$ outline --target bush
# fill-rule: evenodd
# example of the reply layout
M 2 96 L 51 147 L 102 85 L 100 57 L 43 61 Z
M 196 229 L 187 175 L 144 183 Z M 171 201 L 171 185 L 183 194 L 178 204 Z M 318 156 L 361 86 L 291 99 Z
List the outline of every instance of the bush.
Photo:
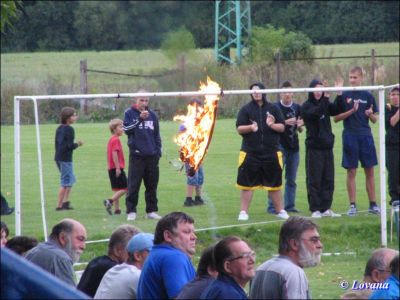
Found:
M 195 43 L 194 38 L 191 32 L 186 29 L 185 27 L 181 27 L 178 31 L 168 32 L 161 46 L 161 48 L 165 53 L 168 58 L 172 59 L 176 59 L 177 56 L 195 49 Z
M 252 52 L 252 61 L 255 62 L 271 63 L 274 59 L 276 54 L 280 51 L 282 59 L 290 59 L 309 58 L 314 56 L 314 49 L 311 40 L 303 33 L 288 32 L 283 28 L 275 29 L 272 25 L 267 25 L 263 27 L 254 26 L 252 30 L 251 42 Z

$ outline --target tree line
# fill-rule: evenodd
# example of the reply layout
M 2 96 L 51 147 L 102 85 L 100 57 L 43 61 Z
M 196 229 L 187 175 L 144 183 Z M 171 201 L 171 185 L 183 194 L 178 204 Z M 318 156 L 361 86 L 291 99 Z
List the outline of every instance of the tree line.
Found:
M 17 16 L 11 25 L 7 24 L 1 35 L 1 52 L 84 50 L 97 50 L 150 49 L 159 48 L 168 32 L 175 31 L 184 26 L 193 36 L 197 48 L 209 48 L 214 46 L 215 1 L 17 1 Z M 252 26 L 266 26 L 267 24 L 290 31 L 302 33 L 309 37 L 314 44 L 354 43 L 399 41 L 399 1 L 251 1 Z

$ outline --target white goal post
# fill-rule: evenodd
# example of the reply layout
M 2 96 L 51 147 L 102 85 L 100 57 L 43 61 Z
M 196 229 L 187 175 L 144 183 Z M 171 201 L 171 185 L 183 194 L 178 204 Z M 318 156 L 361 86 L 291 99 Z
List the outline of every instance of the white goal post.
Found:
M 14 96 L 14 165 L 15 173 L 14 177 L 15 189 L 15 231 L 16 235 L 21 235 L 21 167 L 20 114 L 20 105 L 21 101 L 33 101 L 36 133 L 37 155 L 40 191 L 42 220 L 45 241 L 48 237 L 47 230 L 45 206 L 45 200 L 43 180 L 42 158 L 40 132 L 39 127 L 38 101 L 45 100 L 71 100 L 75 99 L 79 100 L 86 99 L 106 99 L 110 98 L 114 99 L 140 97 L 140 96 L 153 97 L 181 97 L 202 96 L 214 93 L 195 91 L 189 92 L 157 92 L 135 93 L 100 94 L 62 95 L 21 96 Z M 381 209 L 381 246 L 387 247 L 387 235 L 386 188 L 385 157 L 385 118 L 384 114 L 385 108 L 385 90 L 400 86 L 396 83 L 395 85 L 385 86 L 335 87 L 303 88 L 267 89 L 260 90 L 257 92 L 268 94 L 287 92 L 299 93 L 321 91 L 333 92 L 338 91 L 346 91 L 367 90 L 372 91 L 377 90 L 379 94 L 379 150 L 380 201 Z M 222 90 L 217 94 L 226 95 L 251 94 L 255 91 L 249 90 Z

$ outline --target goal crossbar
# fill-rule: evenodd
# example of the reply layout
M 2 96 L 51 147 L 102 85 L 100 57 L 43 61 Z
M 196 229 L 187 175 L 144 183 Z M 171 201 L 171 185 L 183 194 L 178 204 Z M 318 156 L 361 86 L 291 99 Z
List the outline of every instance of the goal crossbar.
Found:
M 32 101 L 34 108 L 35 126 L 36 132 L 37 158 L 38 164 L 42 220 L 43 226 L 44 240 L 48 239 L 45 206 L 45 200 L 43 179 L 42 158 L 40 133 L 39 124 L 38 101 L 45 100 L 56 100 L 75 99 L 79 100 L 86 99 L 108 99 L 112 98 L 116 99 L 123 98 L 146 97 L 184 97 L 214 95 L 241 95 L 254 93 L 254 90 L 221 90 L 217 92 L 187 91 L 173 92 L 151 92 L 129 93 L 98 94 L 52 95 L 22 96 L 14 96 L 14 165 L 15 173 L 14 177 L 15 193 L 15 229 L 16 235 L 21 235 L 21 155 L 20 132 L 20 105 L 21 101 Z M 400 86 L 397 84 L 385 86 L 381 85 L 377 86 L 341 87 L 296 88 L 272 89 L 265 89 L 257 90 L 257 93 L 270 94 L 287 92 L 298 93 L 322 91 L 330 92 L 345 91 L 354 91 L 363 90 L 378 91 L 379 95 L 379 150 L 380 197 L 381 213 L 381 246 L 387 247 L 387 235 L 386 188 L 385 158 L 385 120 L 384 116 L 385 106 L 385 90 Z

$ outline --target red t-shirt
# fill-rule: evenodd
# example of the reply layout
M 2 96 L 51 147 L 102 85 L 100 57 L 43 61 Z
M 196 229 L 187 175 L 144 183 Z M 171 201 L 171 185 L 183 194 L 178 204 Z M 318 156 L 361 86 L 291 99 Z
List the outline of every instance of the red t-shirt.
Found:
M 120 169 L 125 168 L 125 163 L 122 145 L 118 136 L 112 135 L 112 136 L 109 140 L 107 147 L 107 153 L 108 169 L 115 169 L 116 167 L 113 160 L 112 155 L 112 151 L 117 151 L 118 158 Z

